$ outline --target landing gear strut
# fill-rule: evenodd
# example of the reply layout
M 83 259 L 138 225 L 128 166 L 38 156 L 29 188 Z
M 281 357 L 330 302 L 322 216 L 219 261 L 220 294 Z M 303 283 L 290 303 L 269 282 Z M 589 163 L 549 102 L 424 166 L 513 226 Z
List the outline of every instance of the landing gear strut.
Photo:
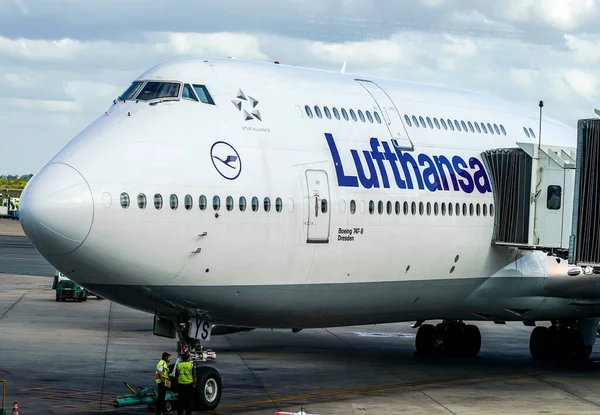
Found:
M 190 321 L 175 323 L 178 340 L 177 345 L 178 358 L 175 364 L 169 367 L 171 374 L 174 375 L 176 367 L 185 351 L 189 352 L 196 371 L 197 383 L 194 392 L 194 410 L 203 411 L 216 409 L 221 399 L 222 383 L 219 372 L 214 368 L 202 363 L 216 358 L 216 353 L 203 347 L 200 340 L 188 336 Z M 172 389 L 177 387 L 177 382 L 175 378 Z
M 584 321 L 571 320 L 573 321 L 552 321 L 551 326 L 547 327 L 537 326 L 531 333 L 529 344 L 530 352 L 533 358 L 537 360 L 542 360 L 548 358 L 556 358 L 568 360 L 584 360 L 590 357 L 595 338 L 595 333 L 597 326 L 590 329 L 594 331 L 593 336 L 586 336 L 588 330 Z
M 473 325 L 466 325 L 461 321 L 445 321 L 434 326 L 430 324 L 421 325 L 418 330 L 415 343 L 416 347 L 416 354 L 421 355 L 428 355 L 440 353 L 446 356 L 463 357 L 474 357 L 478 355 L 481 347 L 481 337 L 479 329 Z

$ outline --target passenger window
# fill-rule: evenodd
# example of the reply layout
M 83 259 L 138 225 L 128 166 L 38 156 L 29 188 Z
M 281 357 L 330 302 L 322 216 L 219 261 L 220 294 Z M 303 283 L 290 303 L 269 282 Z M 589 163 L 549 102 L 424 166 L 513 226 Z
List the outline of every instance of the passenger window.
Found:
M 418 120 L 417 120 L 416 116 L 413 115 L 412 118 L 414 125 L 418 128 L 420 127 L 419 124 Z
M 305 105 L 305 109 L 306 113 L 309 118 L 313 118 L 313 114 L 311 108 L 307 105 Z
M 448 216 L 452 216 L 453 214 L 453 203 L 448 203 Z
M 461 131 L 461 127 L 458 121 L 459 120 L 454 120 L 454 124 L 456 128 L 457 131 Z
M 476 215 L 479 216 L 481 215 L 481 210 L 480 205 L 478 202 L 476 205 Z
M 424 128 L 426 128 L 426 125 L 424 120 L 422 116 L 420 116 L 419 119 L 420 125 Z
M 411 212 L 413 216 L 416 215 L 416 204 L 417 203 L 413 202 L 411 204 Z
M 321 202 L 321 211 L 323 214 L 327 213 L 328 209 L 327 199 L 322 199 Z
M 374 117 L 378 124 L 381 124 L 381 119 L 379 115 L 375 110 L 374 113 Z
M 381 215 L 383 212 L 383 203 L 384 202 L 380 201 L 378 203 L 378 213 Z
M 281 212 L 282 210 L 282 199 L 279 197 L 277 197 L 276 200 L 276 212 Z
M 493 135 L 494 133 L 493 129 L 490 123 L 487 123 L 487 125 L 489 133 Z
M 497 125 L 498 124 L 494 124 L 494 129 L 497 135 L 500 135 L 501 134 L 499 129 Z
M 403 211 L 404 215 L 408 215 L 408 202 L 405 201 L 403 204 Z
M 476 122 L 474 122 L 474 125 L 477 131 L 477 133 L 481 133 L 481 130 L 479 124 Z
M 145 195 L 140 193 L 139 195 L 138 193 L 137 199 L 138 207 L 141 209 L 145 209 L 147 205 L 147 200 Z
M 428 123 L 429 127 L 433 129 L 433 124 L 430 118 L 431 117 L 427 117 L 426 119 L 427 121 L 427 125 Z
M 456 216 L 460 216 L 460 205 L 461 204 L 457 203 L 455 205 L 455 214 Z
M 369 202 L 369 212 L 370 214 L 374 214 L 375 206 L 374 202 L 372 200 L 370 201 Z
M 197 102 L 198 100 L 190 84 L 185 84 L 183 88 L 182 97 L 184 99 L 195 101 Z
M 446 214 L 446 206 L 445 202 L 442 202 L 441 205 L 441 212 L 442 216 L 445 216 Z M 451 206 L 450 204 L 449 206 Z
M 488 133 L 485 123 L 482 122 L 481 125 L 481 127 L 484 133 L 487 134 L 488 134 Z
M 207 206 L 207 200 L 205 196 L 203 195 L 202 194 L 199 198 L 199 209 L 201 210 L 205 210 Z
M 246 210 L 246 198 L 243 196 L 242 195 L 239 199 L 239 208 L 242 212 Z
M 257 197 L 253 197 L 252 200 L 251 204 L 252 206 L 252 211 L 254 212 L 258 211 L 259 206 L 259 202 Z
M 438 118 L 434 118 L 433 120 L 435 125 L 438 130 L 440 129 L 440 125 L 437 119 Z
M 226 207 L 227 211 L 232 211 L 234 206 L 234 204 L 233 197 L 229 196 L 227 196 L 226 201 Z
M 152 81 L 146 83 L 136 99 L 139 100 L 148 100 L 166 98 L 178 98 L 181 86 L 181 83 L 167 82 L 160 82 Z
M 424 204 L 425 203 L 421 202 L 419 204 L 419 215 L 424 215 Z
M 409 116 L 408 115 L 404 115 L 405 119 L 405 121 L 409 127 L 412 127 L 412 124 Z
M 192 196 L 188 194 L 184 198 L 184 206 L 186 210 L 191 210 L 193 206 L 193 200 Z
M 474 129 L 472 124 L 469 120 L 468 125 L 469 129 L 473 134 L 474 130 Z
M 357 121 L 357 117 L 355 111 L 352 109 L 350 109 L 349 112 L 352 119 L 352 120 L 356 122 Z
M 120 201 L 121 207 L 125 209 L 129 207 L 130 203 L 130 199 L 128 194 L 126 193 L 121 193 L 120 197 Z
M 494 216 L 494 205 L 492 204 L 490 204 L 489 210 L 491 218 L 492 217 Z
M 461 120 L 461 124 L 463 131 L 468 132 L 467 126 L 466 126 L 465 122 Z
M 216 212 L 217 211 L 220 209 L 220 197 L 216 195 L 213 198 L 213 208 Z
M 454 126 L 452 120 L 448 119 L 447 122 L 448 120 L 448 127 L 452 130 L 450 131 L 454 131 Z
M 139 90 L 143 83 L 143 81 L 134 81 L 130 86 L 120 97 L 119 95 L 119 99 L 123 101 L 133 99 Z
M 487 204 L 483 204 L 482 208 L 483 210 L 483 216 L 487 216 Z
M 503 125 L 501 123 L 500 125 L 500 129 L 502 133 L 502 134 L 506 136 L 506 131 Z
M 395 204 L 395 214 L 398 215 L 400 214 L 401 210 L 401 206 L 399 201 L 396 201 Z
M 447 126 L 445 121 L 444 119 L 440 119 L 441 124 L 444 130 L 447 130 Z
M 439 206 L 437 202 L 435 202 L 434 205 L 434 215 L 437 216 L 438 216 L 439 212 Z
M 315 114 L 320 120 L 322 117 L 322 115 L 319 107 L 315 105 L 314 108 Z
M 351 214 L 355 214 L 356 210 L 356 204 L 355 200 L 351 200 L 350 203 L 350 212 Z
M 365 122 L 365 118 L 363 113 L 362 110 L 358 110 L 358 115 L 361 121 L 364 122 Z
M 462 210 L 462 214 L 463 216 L 467 216 L 467 207 L 466 203 L 463 203 Z
M 269 212 L 271 208 L 271 202 L 269 197 L 265 197 L 264 200 L 264 210 L 265 212 Z
M 529 127 L 529 131 L 532 137 L 534 138 L 536 137 L 534 131 L 530 128 Z
M 551 210 L 559 210 L 561 207 L 561 196 L 562 190 L 561 186 L 555 185 L 549 185 L 547 191 L 547 208 Z
M 367 118 L 370 123 L 374 123 L 372 122 L 374 121 L 372 116 L 370 112 L 369 111 L 365 111 L 367 112 L 365 113 Z
M 431 214 L 431 203 L 429 202 L 427 202 L 427 215 L 430 216 Z
M 473 203 L 470 203 L 469 206 L 469 212 L 470 216 L 473 216 L 474 214 L 474 208 Z
M 161 209 L 163 205 L 163 200 L 161 195 L 159 194 L 155 194 L 154 197 L 154 205 L 156 209 Z
M 194 84 L 193 86 L 196 93 L 201 102 L 212 105 L 214 105 L 214 102 L 207 89 L 204 85 L 198 85 Z
M 344 120 L 348 121 L 349 119 L 347 111 L 346 112 L 345 108 L 342 108 L 341 110 L 343 118 L 344 118 Z
M 173 210 L 177 209 L 178 205 L 178 198 L 175 194 L 171 194 L 169 199 L 170 207 Z
M 340 120 L 340 116 L 339 112 L 336 107 L 333 107 L 333 113 L 336 119 L 339 120 Z
M 324 110 L 325 116 L 329 119 L 331 119 L 331 114 L 329 109 L 326 105 L 324 108 Z

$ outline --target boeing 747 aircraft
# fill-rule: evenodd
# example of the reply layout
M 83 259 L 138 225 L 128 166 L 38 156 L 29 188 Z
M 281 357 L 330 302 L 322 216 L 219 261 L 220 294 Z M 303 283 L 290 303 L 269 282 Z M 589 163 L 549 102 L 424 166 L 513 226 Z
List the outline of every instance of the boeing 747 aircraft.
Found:
M 439 351 L 449 355 L 477 356 L 481 345 L 480 331 L 468 321 L 522 321 L 533 327 L 540 321 L 551 321 L 550 327 L 536 326 L 529 345 L 534 358 L 544 358 L 550 354 L 590 356 L 600 316 L 600 277 L 570 263 L 554 249 L 529 249 L 535 244 L 499 243 L 507 198 L 500 200 L 499 186 L 525 180 L 519 175 L 492 174 L 505 149 L 522 148 L 535 170 L 550 172 L 534 179 L 536 212 L 521 222 L 551 247 L 564 247 L 571 233 L 572 195 L 568 165 L 554 177 L 538 156 L 545 151 L 556 164 L 575 159 L 577 130 L 491 97 L 455 89 L 281 65 L 228 59 L 196 58 L 162 62 L 143 73 L 101 116 L 58 151 L 28 184 L 22 196 L 20 216 L 25 233 L 43 256 L 67 277 L 106 298 L 155 315 L 154 334 L 174 338 L 201 354 L 201 342 L 216 334 L 256 328 L 296 329 L 416 321 L 416 350 L 424 354 Z M 214 408 L 220 395 L 215 382 L 204 390 L 205 407 Z M 438 325 L 423 324 L 430 320 L 442 320 Z

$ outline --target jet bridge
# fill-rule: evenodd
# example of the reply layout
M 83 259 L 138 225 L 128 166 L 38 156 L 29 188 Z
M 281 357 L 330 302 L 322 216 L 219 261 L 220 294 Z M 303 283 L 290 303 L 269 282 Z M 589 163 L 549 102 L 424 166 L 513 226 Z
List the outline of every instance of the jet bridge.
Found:
M 576 149 L 517 142 L 518 148 L 496 149 L 485 151 L 482 155 L 490 176 L 496 208 L 492 244 L 498 246 L 507 246 L 561 253 L 565 256 L 568 250 L 573 208 L 573 198 L 576 157 Z
M 600 119 L 587 119 L 578 121 L 578 140 L 576 149 L 528 143 L 517 143 L 518 147 L 488 150 L 481 154 L 490 176 L 496 210 L 492 240 L 494 246 L 510 246 L 523 249 L 538 250 L 554 254 L 579 266 L 591 266 L 600 273 Z

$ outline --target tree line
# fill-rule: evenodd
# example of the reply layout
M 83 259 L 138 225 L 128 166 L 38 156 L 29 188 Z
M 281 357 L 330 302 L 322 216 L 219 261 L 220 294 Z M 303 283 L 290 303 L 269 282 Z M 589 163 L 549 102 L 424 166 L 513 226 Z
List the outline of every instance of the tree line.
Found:
M 34 174 L 29 174 L 25 175 L 0 175 L 0 190 L 9 189 L 23 189 L 27 183 L 31 178 Z

